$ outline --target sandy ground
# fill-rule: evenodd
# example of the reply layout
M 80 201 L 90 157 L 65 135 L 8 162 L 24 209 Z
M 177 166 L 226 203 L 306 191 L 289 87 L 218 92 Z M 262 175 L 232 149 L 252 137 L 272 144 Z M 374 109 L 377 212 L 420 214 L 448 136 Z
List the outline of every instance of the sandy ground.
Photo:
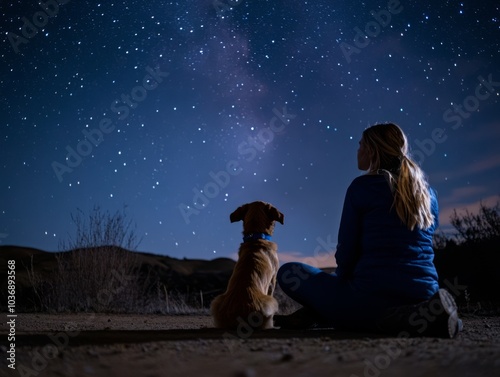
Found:
M 147 377 L 166 376 L 229 376 L 236 377 L 273 376 L 364 376 L 368 377 L 389 376 L 500 376 L 500 317 L 464 317 L 464 331 L 455 339 L 378 337 L 374 335 L 339 332 L 329 329 L 301 331 L 272 330 L 253 332 L 243 328 L 238 332 L 230 333 L 212 328 L 211 316 L 126 315 L 80 314 L 76 315 L 18 314 L 15 330 L 16 370 L 9 369 L 5 355 L 9 352 L 7 314 L 1 314 L 3 319 L 0 327 L 1 347 L 0 376 L 143 376 Z

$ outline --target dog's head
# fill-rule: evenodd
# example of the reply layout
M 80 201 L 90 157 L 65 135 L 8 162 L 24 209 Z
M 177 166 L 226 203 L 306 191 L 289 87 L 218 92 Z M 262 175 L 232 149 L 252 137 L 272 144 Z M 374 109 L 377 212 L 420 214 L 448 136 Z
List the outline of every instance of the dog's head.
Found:
M 269 235 L 273 234 L 275 220 L 283 224 L 284 222 L 284 215 L 274 207 L 271 204 L 260 201 L 249 203 L 239 207 L 230 215 L 230 221 L 234 222 L 243 220 L 243 233 L 265 233 Z

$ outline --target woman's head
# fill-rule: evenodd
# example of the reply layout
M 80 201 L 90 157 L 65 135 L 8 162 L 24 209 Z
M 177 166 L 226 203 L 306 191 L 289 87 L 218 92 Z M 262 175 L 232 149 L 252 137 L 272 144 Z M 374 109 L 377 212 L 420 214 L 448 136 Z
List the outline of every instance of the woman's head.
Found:
M 375 172 L 379 169 L 384 169 L 396 174 L 401 166 L 403 159 L 407 158 L 408 150 L 408 146 L 407 139 L 400 127 L 392 123 L 377 124 L 368 128 L 363 132 L 358 151 L 358 168 L 361 170 L 366 170 L 370 172 Z
M 434 219 L 431 213 L 430 194 L 428 185 L 423 172 L 420 168 L 408 155 L 408 144 L 406 136 L 400 127 L 392 123 L 377 124 L 368 128 L 363 132 L 358 151 L 358 168 L 366 171 L 370 174 L 377 174 L 379 170 L 388 171 L 391 178 L 389 182 L 394 193 L 394 206 L 401 221 L 411 230 L 417 226 L 422 229 L 427 229 L 433 224 Z

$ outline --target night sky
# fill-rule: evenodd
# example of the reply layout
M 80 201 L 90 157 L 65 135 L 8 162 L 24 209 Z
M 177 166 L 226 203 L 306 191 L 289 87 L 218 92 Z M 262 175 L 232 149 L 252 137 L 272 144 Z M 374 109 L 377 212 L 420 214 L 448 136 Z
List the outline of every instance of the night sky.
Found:
M 142 241 L 137 250 L 179 257 L 210 259 L 235 256 L 241 239 L 242 223 L 229 223 L 229 214 L 242 204 L 259 199 L 274 204 L 285 216 L 285 225 L 277 224 L 273 240 L 278 243 L 280 261 L 301 260 L 321 266 L 334 264 L 330 250 L 335 249 L 343 199 L 350 181 L 364 172 L 357 170 L 356 152 L 363 129 L 378 122 L 396 122 L 407 134 L 414 156 L 426 172 L 431 185 L 438 191 L 443 231 L 450 231 L 449 217 L 453 209 L 476 208 L 479 202 L 496 203 L 500 193 L 500 5 L 495 1 L 381 1 L 285 0 L 91 1 L 64 0 L 24 1 L 1 1 L 0 90 L 0 244 L 31 246 L 54 252 L 74 230 L 70 215 L 80 209 L 87 213 L 96 205 L 111 213 L 124 208 Z

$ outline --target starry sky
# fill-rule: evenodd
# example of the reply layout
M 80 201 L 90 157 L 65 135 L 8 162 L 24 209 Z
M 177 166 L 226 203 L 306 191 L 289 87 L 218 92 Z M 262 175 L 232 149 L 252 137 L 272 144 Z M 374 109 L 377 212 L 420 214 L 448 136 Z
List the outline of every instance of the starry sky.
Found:
M 137 250 L 183 258 L 235 257 L 241 238 L 242 223 L 229 223 L 229 214 L 241 204 L 260 199 L 274 204 L 285 216 L 285 225 L 276 224 L 274 239 L 278 244 L 281 261 L 300 260 L 319 266 L 332 265 L 343 200 L 350 181 L 364 172 L 357 170 L 356 152 L 363 129 L 378 122 L 395 122 L 405 130 L 415 159 L 421 164 L 434 188 L 438 191 L 443 231 L 450 231 L 449 217 L 454 209 L 476 208 L 479 202 L 496 203 L 500 193 L 500 5 L 495 1 L 404 1 L 288 0 L 86 1 L 68 0 L 16 1 L 0 3 L 0 58 L 0 244 L 23 245 L 54 251 L 74 230 L 70 215 L 80 209 L 87 213 L 96 205 L 111 213 L 124 209 L 142 241 Z

